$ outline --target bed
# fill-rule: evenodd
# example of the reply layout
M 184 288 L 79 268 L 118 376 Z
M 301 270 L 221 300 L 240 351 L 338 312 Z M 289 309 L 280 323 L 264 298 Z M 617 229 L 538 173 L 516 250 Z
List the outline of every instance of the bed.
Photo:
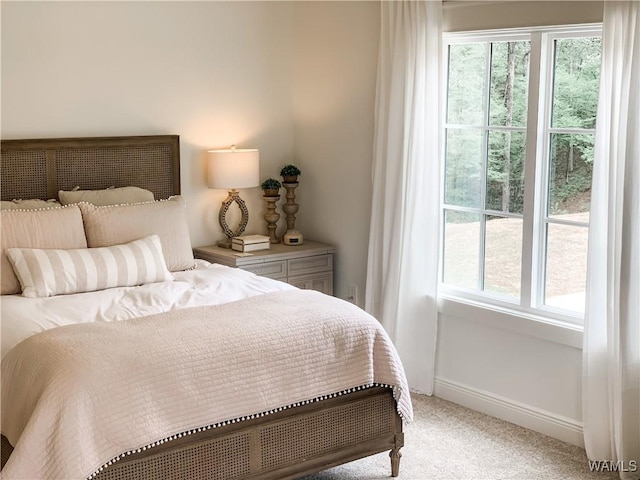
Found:
M 371 339 L 361 341 L 375 365 L 366 372 L 332 364 L 343 354 L 351 366 L 357 363 L 346 353 L 357 348 L 341 344 L 345 321 L 341 318 L 334 337 L 323 342 L 318 338 L 333 327 L 337 311 L 364 324 L 371 320 L 354 306 L 319 293 L 298 291 L 281 283 L 241 271 L 197 261 L 196 268 L 174 274 L 175 281 L 105 290 L 108 300 L 103 300 L 102 292 L 82 293 L 33 300 L 14 295 L 2 296 L 4 331 L 14 312 L 26 312 L 29 317 L 38 317 L 38 311 L 57 311 L 51 305 L 75 301 L 84 313 L 98 317 L 111 309 L 133 311 L 126 322 L 91 322 L 67 326 L 65 318 L 50 321 L 59 326 L 37 334 L 8 332 L 15 345 L 3 345 L 3 366 L 20 378 L 38 377 L 32 365 L 46 363 L 52 366 L 67 351 L 55 342 L 74 342 L 77 330 L 99 341 L 77 355 L 90 361 L 97 356 L 124 370 L 132 365 L 117 363 L 127 355 L 114 348 L 101 348 L 100 343 L 125 343 L 119 325 L 134 325 L 138 335 L 147 335 L 149 325 L 167 325 L 166 338 L 185 343 L 184 349 L 202 349 L 196 364 L 186 366 L 194 374 L 228 358 L 246 358 L 252 369 L 268 368 L 279 376 L 260 390 L 246 381 L 237 380 L 245 370 L 193 395 L 180 395 L 181 406 L 157 417 L 175 420 L 177 410 L 189 412 L 189 421 L 168 426 L 141 407 L 141 412 L 129 411 L 130 395 L 113 401 L 120 381 L 124 375 L 104 376 L 110 387 L 97 385 L 90 407 L 101 415 L 83 424 L 83 443 L 74 448 L 75 436 L 55 431 L 55 442 L 40 437 L 54 435 L 50 429 L 28 438 L 25 427 L 6 426 L 19 416 L 15 404 L 28 402 L 34 391 L 19 383 L 3 383 L 2 473 L 27 471 L 14 466 L 25 454 L 19 451 L 21 441 L 32 449 L 41 444 L 43 458 L 66 456 L 65 452 L 90 448 L 83 455 L 96 457 L 71 476 L 104 480 L 173 478 L 178 479 L 297 478 L 376 453 L 390 451 L 392 477 L 399 474 L 400 449 L 404 443 L 402 425 L 412 417 L 406 382 L 397 354 L 375 320 L 369 324 Z M 158 200 L 180 194 L 179 138 L 175 135 L 157 136 L 2 141 L 1 200 L 57 198 L 59 190 L 98 190 L 113 187 L 135 186 L 151 191 Z M 257 337 L 264 343 L 271 336 L 278 342 L 280 323 L 292 330 L 305 319 L 304 332 L 317 330 L 313 339 L 300 344 L 301 358 L 287 357 L 296 340 L 264 346 L 263 359 L 278 351 L 274 361 L 255 361 L 254 355 L 262 346 L 252 345 L 251 355 L 237 351 L 221 359 L 207 357 L 223 331 L 237 344 L 247 344 Z M 112 440 L 119 433 L 108 430 L 115 401 L 124 418 L 139 418 L 154 425 L 133 428 L 124 439 Z M 181 392 L 172 382 L 181 383 L 186 371 L 180 348 L 172 348 L 167 362 L 181 367 L 162 369 L 161 383 Z M 312 372 L 315 364 L 327 363 L 340 379 L 314 377 L 314 390 L 299 390 L 305 381 L 295 378 L 292 369 Z M 200 322 L 210 322 L 215 315 L 218 330 L 206 340 L 197 334 Z M 55 413 L 61 418 L 73 414 L 74 396 Z M 144 384 L 149 373 L 137 380 L 155 401 L 155 385 Z M 219 371 L 209 371 L 188 389 L 198 388 Z M 314 365 L 304 365 L 311 344 L 316 345 Z M 222 293 L 215 305 L 207 304 L 211 289 Z M 53 345 L 50 358 L 45 356 L 41 339 Z M 66 379 L 65 393 L 77 386 L 77 378 Z M 240 316 L 248 322 L 238 330 L 232 323 Z M 75 460 L 71 453 L 58 463 L 73 464 Z M 279 381 L 285 386 L 272 392 L 268 386 Z M 182 318 L 181 330 L 173 330 L 176 316 Z M 109 448 L 98 448 L 104 437 L 109 437 Z M 182 289 L 173 302 L 173 288 Z

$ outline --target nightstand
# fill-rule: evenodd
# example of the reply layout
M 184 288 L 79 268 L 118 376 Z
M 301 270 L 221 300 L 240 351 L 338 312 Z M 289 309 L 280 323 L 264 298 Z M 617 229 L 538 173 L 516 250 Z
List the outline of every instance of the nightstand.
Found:
M 328 245 L 304 239 L 304 245 L 290 246 L 282 244 L 272 244 L 269 249 L 250 252 L 251 256 L 240 257 L 235 255 L 236 251 L 215 246 L 198 247 L 193 250 L 196 258 L 203 259 L 213 263 L 217 263 L 249 271 L 259 275 L 283 281 L 299 288 L 316 290 L 331 295 L 333 294 L 333 256 L 335 249 Z

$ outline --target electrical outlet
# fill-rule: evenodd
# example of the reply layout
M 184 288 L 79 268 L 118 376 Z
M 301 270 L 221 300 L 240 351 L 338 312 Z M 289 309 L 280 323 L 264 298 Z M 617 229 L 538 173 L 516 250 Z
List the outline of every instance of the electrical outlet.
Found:
M 355 285 L 350 285 L 348 288 L 348 293 L 347 300 L 352 303 L 356 305 L 358 305 L 358 287 Z

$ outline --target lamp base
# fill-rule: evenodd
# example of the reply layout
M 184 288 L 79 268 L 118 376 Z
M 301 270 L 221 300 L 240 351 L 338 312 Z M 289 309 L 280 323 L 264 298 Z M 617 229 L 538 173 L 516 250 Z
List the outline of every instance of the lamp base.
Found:
M 222 240 L 217 242 L 216 245 L 221 248 L 231 249 L 232 247 L 232 242 L 230 238 L 226 238 L 228 239 Z
M 216 243 L 218 247 L 231 249 L 232 242 L 231 238 L 242 235 L 248 223 L 248 210 L 244 201 L 239 196 L 239 192 L 235 189 L 230 190 L 226 199 L 222 202 L 219 214 L 219 223 L 227 238 Z M 226 213 L 234 202 L 237 204 L 241 212 L 241 219 L 239 225 L 235 231 L 230 228 L 226 220 Z

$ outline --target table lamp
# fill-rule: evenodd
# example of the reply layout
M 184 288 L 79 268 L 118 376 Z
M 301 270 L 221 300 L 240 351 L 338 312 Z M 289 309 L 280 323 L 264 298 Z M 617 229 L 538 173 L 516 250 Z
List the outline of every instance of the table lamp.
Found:
M 219 223 L 227 238 L 217 243 L 218 247 L 231 248 L 231 238 L 242 235 L 248 223 L 248 212 L 245 202 L 240 198 L 238 189 L 259 186 L 259 151 L 255 149 L 237 149 L 233 145 L 229 150 L 208 150 L 208 168 L 207 183 L 209 188 L 216 189 L 228 189 L 228 196 L 222 203 L 219 213 Z M 226 216 L 229 209 L 234 202 L 239 206 L 242 216 L 239 224 L 236 230 L 232 230 L 227 223 Z

